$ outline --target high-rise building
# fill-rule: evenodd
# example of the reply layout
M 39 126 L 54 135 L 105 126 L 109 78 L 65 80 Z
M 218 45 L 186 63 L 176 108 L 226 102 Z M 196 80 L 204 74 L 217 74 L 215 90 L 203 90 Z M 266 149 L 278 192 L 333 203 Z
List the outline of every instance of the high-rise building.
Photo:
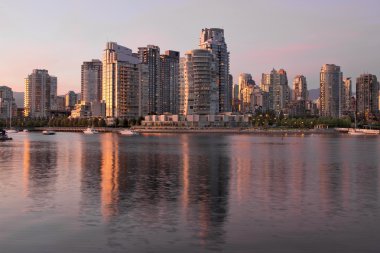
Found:
M 184 69 L 185 94 L 184 95 L 184 115 L 193 114 L 210 114 L 214 115 L 218 113 L 218 88 L 216 84 L 216 67 L 213 56 L 210 51 L 202 49 L 197 49 L 186 52 L 185 56 Z
M 232 107 L 231 94 L 228 93 L 231 92 L 229 77 L 229 53 L 227 49 L 227 45 L 225 41 L 224 30 L 219 28 L 206 28 L 202 30 L 200 38 L 200 48 L 205 49 L 210 51 L 214 57 L 215 62 L 216 66 L 216 81 L 218 89 L 219 112 L 227 112 L 231 111 Z
M 15 100 L 13 96 L 13 92 L 11 88 L 6 86 L 0 86 L 0 119 L 7 119 L 11 117 L 16 117 L 17 115 L 17 106 L 15 102 Z
M 65 104 L 66 110 L 70 110 L 74 109 L 74 108 L 77 103 L 77 94 L 73 91 L 68 91 L 65 95 Z
M 306 77 L 302 75 L 298 75 L 294 78 L 293 83 L 293 100 L 308 100 L 308 94 Z
M 269 110 L 273 110 L 278 114 L 285 110 L 290 101 L 290 89 L 288 83 L 287 74 L 285 70 L 281 69 L 278 71 L 273 69 L 270 74 L 262 74 L 262 80 L 260 86 L 262 91 L 268 92 L 268 106 Z
M 185 90 L 186 86 L 185 76 L 187 76 L 187 73 L 185 73 L 186 58 L 185 57 L 181 57 L 180 59 L 179 68 L 179 114 L 184 115 L 185 115 L 185 98 L 186 92 L 185 94 L 186 88 Z
M 237 112 L 239 111 L 240 103 L 240 91 L 239 86 L 238 84 L 234 84 L 233 87 L 233 97 L 232 110 L 233 112 Z
M 66 96 L 64 95 L 60 96 L 57 96 L 57 110 L 60 111 L 65 111 L 66 109 Z
M 168 112 L 174 114 L 179 114 L 179 98 L 180 94 L 179 87 L 179 66 L 180 52 L 170 50 L 165 52 L 165 54 L 161 55 L 161 90 L 159 90 L 158 103 L 159 107 L 160 107 L 158 111 L 165 113 Z
M 368 74 L 363 74 L 357 78 L 356 83 L 356 111 L 358 115 L 367 119 L 367 120 L 378 114 L 379 110 L 379 102 L 378 98 L 379 94 L 379 84 L 376 75 Z
M 160 47 L 152 45 L 148 45 L 147 47 L 138 47 L 138 56 L 141 62 L 148 65 L 149 76 L 148 83 L 148 93 L 143 95 L 148 98 L 148 112 L 152 114 L 163 114 L 162 107 L 162 100 L 160 96 L 160 92 L 162 91 L 161 82 L 161 68 L 160 51 Z
M 143 116 L 143 117 L 149 114 L 150 113 L 149 106 L 149 97 L 146 95 L 149 94 L 149 66 L 146 64 L 140 64 L 138 65 L 139 71 L 139 116 Z
M 48 117 L 51 110 L 57 110 L 57 78 L 49 75 L 47 70 L 35 69 L 25 80 L 24 108 L 24 115 L 27 117 Z
M 106 104 L 106 117 L 135 118 L 139 117 L 140 92 L 140 74 L 139 70 L 140 60 L 133 54 L 131 49 L 121 46 L 114 42 L 108 42 L 103 56 L 102 97 Z
M 254 85 L 251 97 L 251 101 L 252 113 L 262 112 L 266 112 L 269 110 L 269 106 L 268 95 L 269 93 L 262 90 L 256 85 Z
M 83 62 L 81 69 L 81 102 L 97 102 L 101 101 L 102 97 L 102 61 L 95 59 L 91 61 Z
M 252 78 L 251 74 L 245 73 L 241 73 L 239 76 L 239 80 L 238 80 L 240 92 L 240 96 L 239 96 L 241 104 L 240 107 L 239 111 L 243 113 L 247 113 L 253 111 L 251 100 L 252 99 L 253 89 L 255 85 L 255 83 Z
M 340 101 L 343 77 L 340 67 L 333 64 L 326 64 L 322 66 L 320 74 L 320 112 L 321 116 L 328 117 L 332 117 L 337 118 L 342 116 Z
M 350 77 L 348 77 L 343 80 L 341 92 L 341 109 L 342 115 L 350 115 L 351 113 L 351 106 L 352 88 L 352 82 Z
M 230 111 L 230 112 L 232 111 L 233 95 L 233 77 L 230 73 L 229 75 L 228 82 L 228 92 L 226 94 L 227 98 L 226 99 L 228 102 L 228 106 L 229 108 L 225 111 Z

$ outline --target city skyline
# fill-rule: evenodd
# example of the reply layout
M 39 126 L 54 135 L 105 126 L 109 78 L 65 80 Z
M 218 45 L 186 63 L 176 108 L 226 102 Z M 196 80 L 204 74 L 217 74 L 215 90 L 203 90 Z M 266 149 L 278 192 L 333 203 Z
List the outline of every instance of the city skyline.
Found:
M 255 81 L 259 82 L 262 73 L 266 73 L 273 68 L 286 70 L 291 81 L 298 73 L 307 77 L 309 89 L 319 88 L 319 67 L 328 62 L 341 66 L 344 76 L 356 77 L 365 72 L 380 75 L 380 58 L 374 54 L 380 41 L 379 29 L 380 21 L 376 12 L 380 4 L 375 1 L 339 1 L 329 2 L 329 9 L 324 8 L 326 1 L 311 4 L 293 0 L 285 3 L 273 1 L 262 3 L 252 3 L 244 0 L 232 3 L 218 1 L 218 11 L 216 15 L 209 11 L 213 3 L 203 3 L 200 9 L 197 1 L 157 1 L 153 3 L 137 3 L 113 1 L 114 8 L 112 14 L 108 16 L 101 15 L 106 3 L 96 2 L 88 9 L 88 1 L 77 2 L 53 3 L 46 1 L 29 2 L 25 1 L 12 2 L 7 0 L 0 3 L 0 21 L 3 34 L 0 39 L 2 59 L 0 63 L 0 84 L 12 87 L 14 91 L 23 91 L 25 75 L 33 69 L 46 69 L 58 76 L 58 93 L 63 94 L 70 90 L 80 91 L 81 74 L 80 67 L 83 62 L 93 59 L 101 59 L 105 44 L 109 41 L 114 41 L 135 51 L 140 47 L 150 44 L 159 46 L 161 50 L 177 50 L 183 56 L 186 51 L 197 48 L 201 29 L 208 27 L 219 27 L 224 29 L 230 53 L 230 68 L 235 84 L 240 73 L 251 73 Z M 41 7 L 46 14 L 41 17 L 37 14 Z M 186 20 L 186 22 L 173 22 L 173 20 Z M 168 14 L 162 19 L 163 12 Z M 234 18 L 225 19 L 226 15 Z M 24 43 L 26 37 L 29 43 Z M 153 22 L 159 18 L 160 22 Z

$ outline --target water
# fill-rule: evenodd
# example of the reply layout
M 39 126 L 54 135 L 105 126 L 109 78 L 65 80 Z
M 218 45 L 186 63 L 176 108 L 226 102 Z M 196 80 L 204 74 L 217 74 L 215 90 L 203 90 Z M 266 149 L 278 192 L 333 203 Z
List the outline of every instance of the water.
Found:
M 7 252 L 238 252 L 380 252 L 380 175 L 380 137 L 346 136 L 316 136 L 280 137 L 245 135 L 149 135 L 133 137 L 125 137 L 114 134 L 102 134 L 90 136 L 72 133 L 59 133 L 54 136 L 44 136 L 39 133 L 20 133 L 13 135 L 14 141 L 0 143 L 0 252 Z

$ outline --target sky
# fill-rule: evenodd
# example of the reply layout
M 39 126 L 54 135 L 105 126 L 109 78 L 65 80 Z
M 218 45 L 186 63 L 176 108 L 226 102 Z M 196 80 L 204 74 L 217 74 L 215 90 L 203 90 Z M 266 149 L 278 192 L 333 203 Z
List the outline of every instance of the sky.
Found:
M 321 0 L 317 1 L 297 0 L 267 0 L 263 1 L 249 0 L 195 0 L 191 1 L 177 0 L 148 0 L 144 1 L 120 0 L 32 0 L 0 0 L 0 84 L 12 87 L 14 91 L 24 91 L 24 78 L 35 69 L 39 68 L 47 69 L 50 74 L 58 77 L 58 94 L 65 94 L 68 90 L 80 91 L 81 63 L 93 59 L 101 59 L 107 41 L 113 41 L 130 48 L 136 53 L 138 47 L 145 46 L 149 44 L 158 45 L 163 53 L 166 50 L 177 50 L 183 55 L 188 50 L 198 48 L 201 29 L 214 27 L 224 28 L 226 41 L 230 52 L 230 69 L 236 84 L 240 73 L 251 73 L 257 83 L 261 82 L 261 73 L 269 73 L 273 68 L 278 69 L 282 68 L 287 71 L 290 86 L 295 75 L 302 74 L 306 76 L 309 88 L 319 88 L 319 73 L 322 65 L 328 63 L 341 66 L 344 76 L 356 78 L 363 73 L 376 74 L 380 79 L 380 0 Z

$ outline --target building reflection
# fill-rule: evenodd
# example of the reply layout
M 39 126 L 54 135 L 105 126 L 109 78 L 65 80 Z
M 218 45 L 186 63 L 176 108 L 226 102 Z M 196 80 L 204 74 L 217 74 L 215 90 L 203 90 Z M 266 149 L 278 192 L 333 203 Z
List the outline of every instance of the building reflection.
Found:
M 101 162 L 101 205 L 102 213 L 103 217 L 107 220 L 111 217 L 117 215 L 119 211 L 118 209 L 119 193 L 119 148 L 116 135 L 108 134 L 108 136 L 103 136 L 101 144 L 102 155 Z
M 342 201 L 343 179 L 342 175 L 344 170 L 347 170 L 342 163 L 344 160 L 341 156 L 341 149 L 340 142 L 338 141 L 333 143 L 323 142 L 319 142 L 319 146 L 320 156 L 323 157 L 324 161 L 319 163 L 320 166 L 319 171 L 319 188 L 320 193 L 321 207 L 325 214 L 329 216 L 331 215 L 333 216 L 338 214 L 342 209 Z
M 92 142 L 86 141 L 85 136 L 80 143 L 81 157 L 80 155 L 81 163 L 81 177 L 80 181 L 81 183 L 81 192 L 80 209 L 81 219 L 87 224 L 94 225 L 100 221 L 93 218 L 98 217 L 102 215 L 101 212 L 101 201 L 102 163 L 102 149 L 98 147 L 99 142 Z
M 23 179 L 24 191 L 27 197 L 29 197 L 32 201 L 30 208 L 36 211 L 42 210 L 46 208 L 53 208 L 54 206 L 52 199 L 56 191 L 57 171 L 57 144 L 55 141 L 43 142 L 33 142 L 28 138 L 24 138 L 23 161 Z
M 179 185 L 179 176 L 177 171 L 179 161 L 175 154 L 165 151 L 168 147 L 165 142 L 156 142 L 153 144 L 148 141 L 143 143 L 143 138 L 125 138 L 112 134 L 104 134 L 101 140 L 101 151 L 100 184 L 101 194 L 100 194 L 102 214 L 105 220 L 112 221 L 112 217 L 120 216 L 138 209 L 143 210 L 147 216 L 141 222 L 151 223 L 160 221 L 162 214 L 170 212 L 178 197 Z M 142 141 L 136 145 L 135 141 Z
M 223 224 L 226 220 L 228 208 L 229 186 L 229 176 L 230 158 L 222 143 L 225 137 L 223 137 L 216 142 L 215 139 L 209 141 L 209 137 L 203 136 L 181 135 L 183 169 L 182 170 L 182 205 L 183 211 L 189 223 L 197 233 L 196 235 L 205 247 L 222 247 L 225 232 L 223 228 Z

